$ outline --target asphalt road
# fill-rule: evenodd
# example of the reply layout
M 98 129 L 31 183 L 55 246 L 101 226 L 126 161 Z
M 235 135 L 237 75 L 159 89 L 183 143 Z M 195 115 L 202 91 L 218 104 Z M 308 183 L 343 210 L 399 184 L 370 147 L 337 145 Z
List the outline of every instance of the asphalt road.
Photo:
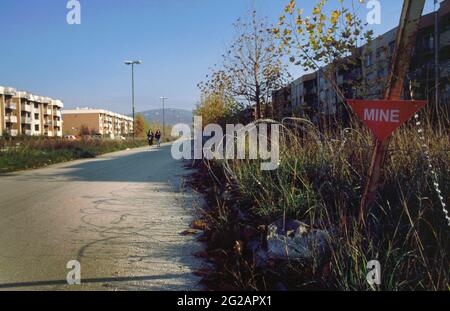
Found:
M 179 235 L 189 226 L 198 198 L 183 187 L 183 175 L 188 173 L 183 167 L 183 162 L 173 160 L 170 154 L 170 146 L 165 145 L 160 150 L 143 148 L 110 154 L 93 159 L 76 161 L 36 170 L 21 172 L 0 176 L 0 290 L 192 290 L 201 289 L 198 284 L 199 278 L 191 273 L 203 264 L 191 254 L 202 249 L 202 245 L 195 241 L 195 237 Z M 67 285 L 66 276 L 69 271 L 66 267 L 69 260 L 78 260 L 81 265 L 81 285 Z

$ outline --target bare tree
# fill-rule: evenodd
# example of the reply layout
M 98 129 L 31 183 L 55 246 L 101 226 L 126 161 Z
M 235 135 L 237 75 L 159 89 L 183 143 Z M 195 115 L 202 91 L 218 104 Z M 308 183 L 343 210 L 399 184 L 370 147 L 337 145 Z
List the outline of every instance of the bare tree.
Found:
M 238 35 L 233 41 L 227 53 L 223 55 L 223 62 L 222 69 L 214 71 L 210 76 L 207 76 L 207 81 L 199 85 L 201 90 L 205 93 L 210 93 L 218 90 L 228 96 L 233 98 L 238 102 L 245 102 L 256 107 L 256 118 L 260 118 L 262 114 L 262 106 L 266 104 L 266 110 L 271 99 L 272 92 L 282 86 L 287 82 L 288 74 L 286 65 L 282 61 L 282 55 L 280 50 L 276 46 L 275 37 L 271 28 L 268 24 L 266 19 L 259 19 L 255 10 L 251 15 L 251 21 L 247 22 L 239 18 L 234 25 Z

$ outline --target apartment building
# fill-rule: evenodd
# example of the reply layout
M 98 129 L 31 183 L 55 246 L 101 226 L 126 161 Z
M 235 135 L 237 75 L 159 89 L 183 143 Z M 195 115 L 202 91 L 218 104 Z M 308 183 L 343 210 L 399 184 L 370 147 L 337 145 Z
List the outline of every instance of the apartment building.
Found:
M 418 38 L 411 63 L 410 74 L 411 79 L 415 81 L 416 96 L 422 99 L 435 99 L 435 79 L 437 74 L 439 82 L 439 91 L 442 102 L 448 105 L 450 104 L 450 0 L 442 1 L 438 13 L 438 25 L 439 36 L 437 36 L 437 43 L 435 40 L 435 14 L 428 14 L 422 17 L 418 34 Z M 435 62 L 435 48 L 436 44 L 438 48 L 439 65 L 436 69 Z
M 1 124 L 0 129 L 0 136 L 10 135 L 11 136 L 18 136 L 19 132 L 18 127 L 18 109 L 16 104 L 12 102 L 12 98 L 16 95 L 17 91 L 13 88 L 5 87 L 0 86 L 0 120 Z
M 346 98 L 354 98 L 377 99 L 383 98 L 395 45 L 397 27 L 373 40 L 370 45 L 361 46 L 359 53 L 363 56 L 361 64 L 355 65 L 348 65 L 345 70 L 340 69 L 335 73 L 338 86 Z M 333 116 L 342 112 L 339 118 L 345 118 L 346 113 L 341 111 L 343 104 L 330 83 L 322 74 L 329 69 L 325 66 L 322 70 L 311 74 L 307 74 L 290 83 L 291 91 L 287 98 L 283 98 L 281 90 L 274 92 L 272 96 L 274 110 L 285 106 L 287 101 L 291 103 L 294 114 L 299 115 L 308 115 L 312 118 L 317 115 L 322 116 Z M 415 82 L 415 99 L 434 100 L 435 80 L 435 12 L 422 16 L 408 76 L 409 81 Z M 442 1 L 438 11 L 439 47 L 439 85 L 441 105 L 450 105 L 450 0 Z M 405 85 L 405 97 L 409 98 L 408 85 Z
M 292 107 L 293 107 L 290 102 L 291 94 L 291 88 L 289 85 L 278 90 L 273 92 L 272 97 L 272 101 L 278 103 L 278 105 L 277 106 L 273 106 L 273 116 L 278 117 L 292 115 Z
M 0 136 L 7 136 L 15 137 L 24 135 L 26 136 L 62 137 L 62 127 L 61 110 L 64 105 L 62 101 L 35 95 L 12 88 L 0 86 L 0 118 L 1 122 L 0 131 Z
M 293 111 L 294 115 L 307 115 L 311 116 L 313 110 L 317 109 L 318 105 L 318 77 L 319 73 L 313 73 L 307 74 L 297 79 L 291 83 L 291 102 L 293 106 Z
M 86 130 L 92 135 L 96 134 L 114 137 L 131 135 L 133 131 L 133 119 L 130 117 L 115 113 L 110 111 L 100 109 L 80 108 L 72 110 L 65 110 L 62 112 L 64 123 L 64 133 L 70 135 L 78 135 Z

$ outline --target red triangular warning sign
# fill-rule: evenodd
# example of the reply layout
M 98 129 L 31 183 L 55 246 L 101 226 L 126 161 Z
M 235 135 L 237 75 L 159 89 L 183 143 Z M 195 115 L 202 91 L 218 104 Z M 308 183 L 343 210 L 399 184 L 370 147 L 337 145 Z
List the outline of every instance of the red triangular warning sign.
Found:
M 389 137 L 395 130 L 407 121 L 418 111 L 426 105 L 427 101 L 411 101 L 397 100 L 393 101 L 389 100 L 349 100 L 351 99 L 345 101 L 351 106 L 353 111 L 365 124 L 371 131 L 378 140 L 382 141 Z

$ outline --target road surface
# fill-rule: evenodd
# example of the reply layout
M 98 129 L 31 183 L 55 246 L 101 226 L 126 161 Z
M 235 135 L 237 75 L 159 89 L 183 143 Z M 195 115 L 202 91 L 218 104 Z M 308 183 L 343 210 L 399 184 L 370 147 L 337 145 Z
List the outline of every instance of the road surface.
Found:
M 170 146 L 166 145 L 159 150 L 143 148 L 109 154 L 94 159 L 74 161 L 45 168 L 0 176 L 0 290 L 190 290 L 201 289 L 198 278 L 191 273 L 202 265 L 200 261 L 192 256 L 193 252 L 200 251 L 202 247 L 193 236 L 184 236 L 179 234 L 187 229 L 198 201 L 194 195 L 182 187 L 183 180 L 182 176 L 188 173 L 181 162 L 173 160 L 170 154 Z M 70 260 L 78 260 L 81 265 L 81 285 L 67 286 L 66 277 L 69 271 L 66 266 Z

